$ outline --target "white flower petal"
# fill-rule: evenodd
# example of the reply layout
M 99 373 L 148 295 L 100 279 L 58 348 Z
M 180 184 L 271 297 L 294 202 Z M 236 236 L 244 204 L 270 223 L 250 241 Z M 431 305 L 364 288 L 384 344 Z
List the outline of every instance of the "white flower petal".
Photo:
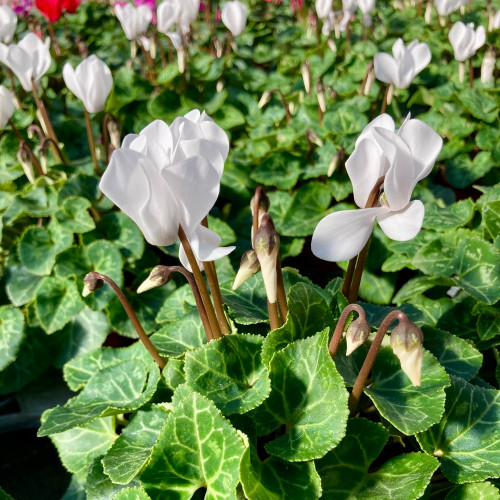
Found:
M 394 121 L 390 115 L 385 113 L 380 115 L 370 122 L 363 130 L 355 143 L 356 147 L 358 146 L 358 143 L 367 138 L 374 140 L 372 132 L 373 128 L 383 128 L 391 131 L 395 131 L 395 126 Z
M 395 212 L 391 212 L 377 216 L 377 220 L 384 233 L 390 238 L 397 241 L 406 241 L 415 237 L 421 229 L 425 213 L 425 209 L 423 203 L 419 200 L 414 200 L 408 204 L 408 206 L 402 210 Z
M 316 227 L 312 237 L 311 248 L 314 255 L 324 260 L 335 262 L 343 261 L 350 259 L 359 253 L 369 238 L 372 232 L 374 222 L 376 217 L 388 211 L 387 208 L 378 207 L 365 209 L 352 210 L 337 212 L 328 215 L 320 221 Z
M 381 81 L 388 84 L 393 83 L 398 78 L 397 73 L 397 66 L 396 62 L 393 57 L 386 53 L 377 53 L 374 58 L 374 69 L 376 78 Z
M 410 50 L 411 55 L 413 59 L 414 76 L 421 72 L 426 66 L 430 63 L 432 56 L 431 52 L 427 44 L 423 43 L 419 43 L 417 42 Z
M 71 65 L 68 61 L 64 66 L 62 71 L 64 81 L 67 87 L 78 99 L 82 100 L 82 95 L 78 81 L 76 77 L 75 71 Z

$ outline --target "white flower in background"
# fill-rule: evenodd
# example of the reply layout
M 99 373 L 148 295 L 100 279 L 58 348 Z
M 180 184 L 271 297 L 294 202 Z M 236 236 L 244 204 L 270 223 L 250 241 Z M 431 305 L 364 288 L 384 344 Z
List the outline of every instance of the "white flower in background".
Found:
M 86 110 L 90 113 L 96 113 L 104 110 L 106 101 L 113 85 L 113 80 L 111 72 L 108 66 L 93 54 L 82 61 L 75 69 L 67 62 L 63 69 L 63 76 L 65 83 L 68 88 L 76 97 L 82 101 Z
M 181 5 L 179 0 L 165 0 L 157 7 L 157 28 L 159 32 L 166 34 L 170 31 L 174 24 L 178 23 L 180 17 L 181 9 Z
M 494 49 L 490 48 L 484 55 L 481 67 L 481 83 L 487 83 L 493 79 L 494 70 L 496 65 L 496 58 Z
M 29 33 L 17 44 L 12 44 L 8 47 L 0 42 L 0 61 L 10 68 L 18 78 L 25 91 L 32 91 L 32 77 L 38 87 L 41 78 L 46 72 L 50 66 L 51 60 L 49 49 L 50 39 L 46 38 L 44 42 L 37 36 L 33 33 Z
M 408 118 L 399 130 L 395 130 L 394 122 L 389 115 L 383 114 L 371 122 L 360 135 L 356 143 L 355 150 L 346 163 L 346 168 L 352 183 L 355 203 L 361 209 L 336 212 L 328 215 L 320 221 L 314 232 L 311 245 L 313 253 L 319 258 L 329 261 L 343 261 L 353 257 L 359 253 L 371 235 L 376 219 L 386 235 L 393 240 L 406 241 L 416 236 L 420 230 L 424 216 L 424 206 L 420 200 L 410 201 L 413 190 L 417 182 L 429 174 L 442 147 L 442 138 L 422 121 Z M 385 176 L 377 206 L 365 208 L 369 195 L 379 178 Z
M 316 0 L 315 5 L 316 10 L 318 18 L 323 19 L 323 20 L 329 17 L 330 13 L 332 10 L 332 0 Z
M 343 16 L 339 26 L 341 31 L 345 31 L 350 20 L 356 9 L 357 5 L 357 0 L 342 0 L 342 6 Z
M 498 10 L 494 13 L 492 12 L 490 13 L 488 29 L 490 32 L 494 30 L 500 29 L 500 10 Z
M 200 0 L 178 0 L 181 6 L 181 18 L 180 16 L 181 24 L 181 28 L 185 31 L 189 30 L 189 26 L 197 19 L 200 6 Z
M 474 56 L 476 52 L 486 41 L 486 33 L 484 27 L 480 25 L 475 31 L 473 23 L 470 23 L 466 25 L 459 20 L 451 29 L 449 33 L 449 39 L 454 51 L 455 59 L 460 62 L 464 62 Z
M 423 70 L 429 63 L 431 59 L 431 52 L 426 43 L 420 43 L 416 39 L 407 46 L 405 46 L 403 41 L 400 37 L 392 46 L 393 57 L 386 53 L 379 53 L 375 55 L 374 62 L 374 67 L 376 78 L 381 81 L 388 84 L 393 84 L 395 88 L 402 89 L 408 88 L 415 76 Z
M 449 15 L 453 12 L 459 9 L 461 5 L 461 0 L 434 0 L 434 4 L 439 15 L 444 17 Z
M 0 8 L 0 42 L 6 44 L 10 44 L 13 38 L 16 29 L 17 23 L 17 16 L 14 12 L 10 7 L 6 5 L 2 5 Z
M 9 121 L 14 111 L 14 101 L 13 96 L 10 91 L 3 86 L 0 85 L 0 128 L 3 128 Z
M 131 4 L 127 4 L 124 6 L 116 5 L 115 10 L 116 16 L 120 22 L 123 30 L 128 40 L 137 40 L 141 35 L 145 33 L 152 19 L 153 14 L 149 7 L 144 4 L 136 7 Z
M 375 0 L 358 0 L 358 5 L 363 15 L 363 22 L 364 26 L 368 27 L 372 25 L 371 12 L 374 10 L 375 6 Z
M 223 131 L 206 115 L 195 110 L 175 120 L 170 127 L 161 120 L 154 121 L 138 134 L 126 135 L 121 148 L 114 151 L 109 165 L 100 182 L 100 190 L 128 215 L 139 227 L 150 244 L 167 247 L 177 241 L 180 224 L 188 237 L 197 231 L 201 222 L 213 206 L 218 196 L 223 166 L 227 154 L 226 145 L 228 141 Z
M 246 25 L 247 17 L 247 11 L 246 7 L 243 3 L 238 0 L 233 0 L 226 2 L 222 10 L 221 19 L 225 26 L 229 29 L 233 36 L 237 36 L 241 34 L 244 30 Z

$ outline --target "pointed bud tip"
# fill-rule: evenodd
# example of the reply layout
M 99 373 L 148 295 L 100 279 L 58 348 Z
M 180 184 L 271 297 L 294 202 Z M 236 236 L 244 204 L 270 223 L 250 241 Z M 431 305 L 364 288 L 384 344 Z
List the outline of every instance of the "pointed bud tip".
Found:
M 243 254 L 240 264 L 240 267 L 236 276 L 233 284 L 232 289 L 235 290 L 240 286 L 249 278 L 260 271 L 260 264 L 256 254 L 254 250 L 252 248 Z
M 137 293 L 143 293 L 149 290 L 163 285 L 167 283 L 170 279 L 172 274 L 168 266 L 159 265 L 152 269 L 148 277 L 137 289 Z
M 92 290 L 85 284 L 83 289 L 82 292 L 82 296 L 85 297 L 89 296 L 92 292 Z
M 347 330 L 346 335 L 347 348 L 346 351 L 346 356 L 348 356 L 361 345 L 367 340 L 370 334 L 370 326 L 365 317 L 360 316 L 354 321 L 350 324 Z
M 421 386 L 421 373 L 423 353 L 422 349 L 423 335 L 419 327 L 407 319 L 402 319 L 396 327 L 392 331 L 390 339 L 391 346 L 395 355 L 399 358 L 402 370 L 406 373 L 414 386 Z

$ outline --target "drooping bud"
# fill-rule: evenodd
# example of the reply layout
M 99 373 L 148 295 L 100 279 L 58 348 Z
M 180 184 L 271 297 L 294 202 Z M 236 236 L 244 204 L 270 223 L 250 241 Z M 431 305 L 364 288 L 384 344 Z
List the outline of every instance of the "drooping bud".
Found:
M 90 272 L 85 277 L 83 281 L 84 287 L 82 293 L 82 297 L 86 297 L 96 290 L 102 287 L 105 282 L 99 277 L 98 273 Z
M 253 246 L 259 261 L 261 268 L 267 295 L 268 301 L 275 304 L 277 297 L 277 277 L 276 264 L 280 243 L 280 239 L 274 227 L 274 224 L 270 215 L 266 213 L 262 219 L 259 228 L 255 234 L 253 240 Z
M 308 144 L 314 144 L 318 146 L 319 147 L 323 146 L 323 142 L 319 136 L 316 132 L 310 129 L 306 129 L 306 137 Z
M 269 103 L 271 99 L 272 93 L 270 90 L 266 90 L 262 95 L 260 100 L 258 104 L 258 108 L 260 109 L 264 107 L 267 103 Z
M 363 91 L 363 93 L 365 96 L 369 95 L 374 82 L 376 78 L 375 75 L 375 71 L 372 69 L 368 74 L 366 80 Z
M 107 126 L 110 138 L 110 141 L 114 149 L 119 149 L 121 145 L 121 141 L 120 124 L 117 119 L 111 119 L 107 121 Z
M 35 183 L 35 178 L 32 158 L 31 155 L 31 151 L 26 147 L 26 143 L 22 141 L 18 150 L 17 154 L 17 158 L 22 167 L 27 178 L 30 183 L 33 184 Z
M 164 285 L 169 282 L 172 276 L 172 272 L 168 266 L 159 265 L 153 268 L 148 278 L 137 288 L 137 293 L 142 293 L 153 288 Z
M 328 37 L 327 44 L 328 48 L 333 52 L 337 52 L 337 47 L 333 39 L 329 38 Z
M 393 330 L 390 337 L 390 342 L 394 353 L 400 360 L 402 370 L 406 373 L 414 386 L 421 386 L 421 373 L 423 353 L 422 348 L 423 334 L 419 327 L 407 319 L 402 318 Z
M 302 64 L 301 68 L 301 72 L 304 84 L 304 87 L 307 94 L 309 97 L 311 94 L 311 72 L 309 60 L 307 60 Z
M 317 96 L 319 106 L 320 110 L 324 113 L 326 112 L 326 108 L 325 91 L 324 86 L 320 78 L 319 77 L 315 86 L 315 92 Z
M 347 329 L 346 336 L 347 347 L 346 352 L 346 356 L 348 356 L 362 344 L 366 341 L 369 336 L 370 332 L 370 325 L 366 319 L 366 317 L 360 316 L 350 324 Z
M 235 290 L 245 282 L 249 278 L 253 275 L 259 272 L 261 268 L 258 258 L 254 250 L 252 249 L 244 253 L 241 260 L 240 267 L 235 278 L 232 289 Z

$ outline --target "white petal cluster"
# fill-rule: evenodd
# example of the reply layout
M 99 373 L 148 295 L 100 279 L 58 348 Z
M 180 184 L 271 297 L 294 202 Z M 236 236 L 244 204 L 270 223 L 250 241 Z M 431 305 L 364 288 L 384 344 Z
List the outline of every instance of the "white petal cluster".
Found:
M 460 62 L 464 62 L 474 56 L 476 52 L 486 41 L 486 34 L 484 26 L 479 26 L 475 31 L 473 23 L 469 23 L 466 25 L 459 20 L 451 29 L 449 33 L 449 39 L 454 51 L 455 59 Z
M 434 4 L 439 15 L 444 17 L 449 15 L 453 12 L 457 11 L 463 3 L 462 0 L 434 0 Z
M 393 56 L 386 53 L 379 53 L 375 55 L 374 62 L 374 70 L 377 79 L 385 83 L 392 84 L 397 88 L 402 89 L 408 88 L 415 76 L 423 70 L 429 63 L 431 59 L 431 52 L 427 44 L 415 40 L 405 47 L 403 40 L 400 37 L 394 44 L 392 48 Z
M 145 5 L 135 6 L 128 3 L 124 6 L 118 5 L 115 6 L 115 12 L 116 16 L 120 22 L 123 30 L 128 40 L 137 40 L 140 36 L 146 32 L 153 15 L 149 7 Z
M 182 31 L 187 32 L 191 24 L 197 19 L 199 8 L 199 2 L 196 0 L 165 0 L 157 7 L 157 26 L 159 31 L 167 35 L 176 23 Z
M 2 5 L 0 8 L 0 42 L 6 44 L 10 44 L 13 38 L 16 29 L 17 23 L 17 16 L 14 12 L 10 7 L 6 5 Z
M 424 206 L 420 200 L 410 201 L 415 184 L 429 174 L 442 147 L 442 138 L 421 120 L 407 118 L 399 130 L 395 130 L 394 122 L 389 115 L 383 114 L 371 122 L 360 135 L 356 143 L 355 150 L 346 163 L 346 169 L 353 185 L 354 200 L 360 209 L 336 212 L 325 217 L 315 229 L 312 240 L 312 251 L 317 257 L 329 261 L 342 261 L 352 258 L 360 252 L 371 234 L 376 219 L 388 238 L 399 241 L 406 241 L 416 236 L 420 230 L 424 216 Z M 371 208 L 365 208 L 370 193 L 377 181 L 384 175 L 383 192 L 380 196 L 378 205 Z
M 90 113 L 95 113 L 104 110 L 105 104 L 112 87 L 113 81 L 110 69 L 106 64 L 94 55 L 91 55 L 80 63 L 75 69 L 67 62 L 63 69 L 63 76 L 65 83 L 68 88 L 76 97 L 82 101 L 86 110 Z
M 32 77 L 34 80 L 37 87 L 41 78 L 49 68 L 51 61 L 49 49 L 50 39 L 46 38 L 44 42 L 37 36 L 33 33 L 29 33 L 17 44 L 12 44 L 8 47 L 0 42 L 0 61 L 12 70 L 19 80 L 25 91 L 32 91 Z
M 222 10 L 221 19 L 224 24 L 235 37 L 241 34 L 244 30 L 246 26 L 247 16 L 247 8 L 240 0 L 232 0 L 225 3 Z
M 100 182 L 100 189 L 138 225 L 149 243 L 160 246 L 171 245 L 178 240 L 179 224 L 192 241 L 194 232 L 199 240 L 210 239 L 198 226 L 213 206 L 218 196 L 221 178 L 229 147 L 228 139 L 224 131 L 219 127 L 204 113 L 194 110 L 183 117 L 179 117 L 169 126 L 161 120 L 154 121 L 138 134 L 130 134 L 125 137 L 121 148 L 114 151 L 109 165 Z
M 0 85 L 0 128 L 3 128 L 8 122 L 12 115 L 14 111 L 14 101 L 13 96 L 10 91 L 3 86 Z

